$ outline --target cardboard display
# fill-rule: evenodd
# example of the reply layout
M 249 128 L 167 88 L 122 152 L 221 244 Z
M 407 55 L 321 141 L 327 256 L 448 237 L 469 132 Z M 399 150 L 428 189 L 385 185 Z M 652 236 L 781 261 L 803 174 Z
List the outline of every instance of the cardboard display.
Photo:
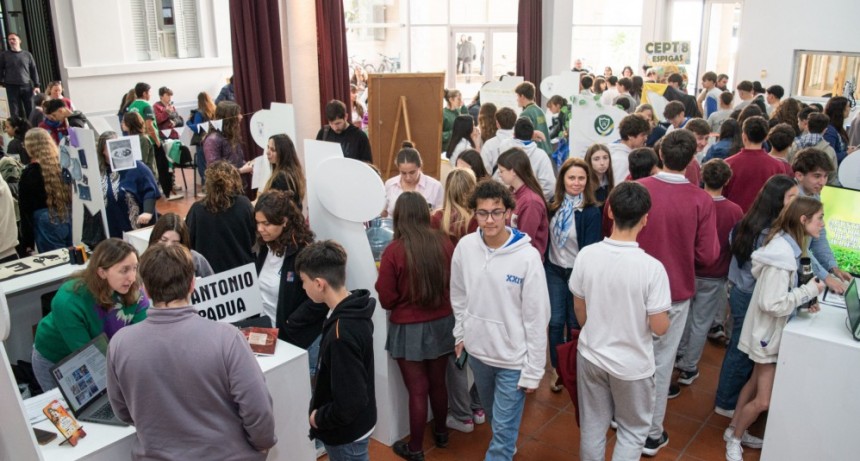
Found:
M 444 78 L 444 73 L 423 73 L 419 74 L 370 74 L 368 81 L 368 111 L 369 121 L 368 132 L 374 164 L 384 174 L 394 162 L 394 158 L 403 140 L 410 139 L 422 155 L 423 173 L 438 179 L 440 175 L 440 160 L 442 128 L 442 113 Z M 393 174 L 387 175 L 384 179 L 397 174 L 397 170 L 392 168 Z M 309 154 L 305 150 L 305 159 Z
M 85 207 L 93 217 L 100 212 L 105 236 L 109 235 L 104 199 L 101 186 L 101 175 L 99 167 L 94 133 L 88 129 L 72 127 L 69 135 L 60 146 L 61 166 L 70 170 L 74 182 L 72 200 L 72 225 L 73 243 L 78 244 L 82 241 L 84 213 Z M 66 159 L 70 162 L 68 166 L 64 165 Z
M 499 109 L 505 107 L 512 109 L 518 114 L 522 111 L 517 102 L 517 96 L 514 89 L 525 80 L 522 76 L 512 76 L 504 75 L 500 81 L 491 81 L 480 88 L 480 99 L 482 104 L 493 103 Z

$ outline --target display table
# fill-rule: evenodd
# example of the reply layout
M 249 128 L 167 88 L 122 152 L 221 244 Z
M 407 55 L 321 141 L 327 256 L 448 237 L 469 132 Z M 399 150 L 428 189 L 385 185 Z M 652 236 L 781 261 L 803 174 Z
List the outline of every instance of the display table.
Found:
M 0 286 L 6 294 L 10 312 L 11 327 L 9 336 L 5 343 L 10 362 L 14 364 L 19 360 L 31 361 L 31 354 L 33 343 L 33 332 L 32 327 L 38 324 L 42 317 L 41 304 L 40 298 L 42 294 L 57 290 L 74 272 L 81 270 L 86 266 L 78 265 L 63 264 L 58 266 L 0 282 Z
M 853 445 L 857 434 L 860 399 L 856 398 L 860 384 L 860 342 L 854 340 L 846 325 L 846 310 L 822 304 L 822 310 L 816 314 L 802 314 L 788 323 L 783 333 L 761 459 L 765 461 L 802 460 L 842 460 L 857 459 L 857 449 Z
M 272 397 L 275 417 L 275 427 L 278 443 L 270 450 L 267 460 L 311 461 L 316 459 L 313 442 L 307 438 L 309 428 L 307 414 L 311 393 L 308 366 L 308 359 L 306 351 L 279 340 L 275 355 L 271 357 L 257 357 L 258 362 L 265 375 L 267 386 Z M 82 423 L 87 433 L 86 437 L 80 440 L 76 447 L 61 445 L 59 437 L 47 445 L 39 447 L 42 459 L 52 461 L 77 460 L 95 460 L 118 461 L 131 459 L 131 448 L 135 438 L 135 427 L 122 427 L 89 423 Z M 57 432 L 51 423 L 47 420 L 34 425 L 39 428 Z

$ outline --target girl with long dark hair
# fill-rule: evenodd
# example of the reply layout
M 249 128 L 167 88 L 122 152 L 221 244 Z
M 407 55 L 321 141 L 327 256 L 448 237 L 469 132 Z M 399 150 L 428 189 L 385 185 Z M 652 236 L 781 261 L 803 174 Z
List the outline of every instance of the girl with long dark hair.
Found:
M 786 205 L 798 195 L 798 187 L 792 179 L 784 175 L 777 175 L 770 178 L 764 185 L 750 208 L 730 235 L 732 259 L 730 264 L 728 278 L 731 283 L 729 298 L 733 328 L 730 341 L 722 364 L 716 396 L 716 413 L 730 417 L 735 408 L 740 391 L 749 378 L 753 365 L 748 356 L 737 347 L 756 282 L 752 274 L 751 254 L 761 246 L 769 231 L 772 224 Z
M 445 377 L 448 357 L 453 352 L 454 340 L 453 335 L 454 319 L 449 296 L 450 268 L 454 247 L 450 240 L 430 226 L 430 215 L 427 203 L 419 193 L 405 191 L 397 200 L 394 211 L 394 239 L 383 253 L 376 287 L 382 307 L 391 312 L 386 349 L 398 363 L 409 395 L 410 442 L 395 442 L 392 448 L 397 455 L 408 460 L 423 460 L 423 437 L 428 415 L 427 408 L 428 395 L 434 416 L 434 439 L 437 446 L 444 447 L 449 442 L 445 417 L 449 408 Z
M 262 191 L 279 190 L 285 192 L 301 210 L 305 192 L 305 177 L 293 142 L 287 134 L 277 134 L 269 138 L 265 154 L 272 167 L 272 173 Z

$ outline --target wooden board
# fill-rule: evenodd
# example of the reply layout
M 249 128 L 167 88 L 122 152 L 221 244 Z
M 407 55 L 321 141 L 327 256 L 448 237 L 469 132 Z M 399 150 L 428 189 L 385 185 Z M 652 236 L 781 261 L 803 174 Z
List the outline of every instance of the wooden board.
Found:
M 370 74 L 368 78 L 368 110 L 369 120 L 368 133 L 372 151 L 374 165 L 382 172 L 384 180 L 398 174 L 396 167 L 389 168 L 393 163 L 402 141 L 407 139 L 407 126 L 411 135 L 411 140 L 421 154 L 423 163 L 422 172 L 439 180 L 440 174 L 443 94 L 444 86 L 444 73 L 421 73 L 419 74 Z M 401 96 L 405 97 L 405 110 L 398 110 L 401 106 Z M 390 169 L 391 175 L 385 175 Z M 394 147 L 392 154 L 392 142 Z

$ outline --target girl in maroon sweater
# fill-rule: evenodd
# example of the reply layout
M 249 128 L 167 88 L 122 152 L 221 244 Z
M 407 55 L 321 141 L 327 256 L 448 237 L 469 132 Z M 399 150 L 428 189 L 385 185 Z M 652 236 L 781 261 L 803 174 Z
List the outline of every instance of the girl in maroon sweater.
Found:
M 445 374 L 448 358 L 454 347 L 453 329 L 454 321 L 449 294 L 450 267 L 454 246 L 446 236 L 430 227 L 430 215 L 427 202 L 421 194 L 416 192 L 405 192 L 397 198 L 393 214 L 394 238 L 382 255 L 376 288 L 382 308 L 391 311 L 386 347 L 400 368 L 409 396 L 410 431 L 411 435 L 409 443 L 397 442 L 392 447 L 396 455 L 409 460 L 423 460 L 423 436 L 427 419 L 427 406 L 428 394 L 434 416 L 434 438 L 437 446 L 444 447 L 448 441 L 448 431 L 444 416 L 449 410 Z
M 500 155 L 498 159 L 498 171 L 503 183 L 512 188 L 516 202 L 516 206 L 510 225 L 531 237 L 531 243 L 540 253 L 543 261 L 549 236 L 547 207 L 543 197 L 542 190 L 533 172 L 528 156 L 520 148 L 512 148 Z

